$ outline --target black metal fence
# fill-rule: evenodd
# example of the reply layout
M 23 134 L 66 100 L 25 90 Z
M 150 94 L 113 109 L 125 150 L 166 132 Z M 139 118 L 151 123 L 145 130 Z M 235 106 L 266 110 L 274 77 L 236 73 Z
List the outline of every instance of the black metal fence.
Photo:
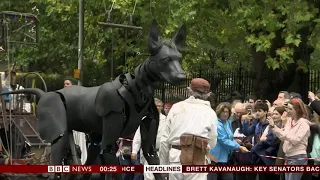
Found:
M 188 77 L 184 87 L 179 87 L 171 85 L 167 83 L 161 84 L 155 91 L 155 96 L 160 99 L 167 103 L 173 103 L 184 99 L 187 97 L 187 93 L 186 86 L 188 86 L 193 78 L 198 77 L 204 78 L 210 82 L 212 92 L 214 92 L 218 101 L 221 101 L 225 99 L 227 95 L 235 91 L 236 91 L 243 95 L 249 95 L 252 91 L 252 80 L 250 77 L 250 72 L 244 71 L 240 69 L 238 71 L 224 72 L 215 73 L 213 72 L 203 72 L 200 74 L 194 74 Z
M 218 103 L 225 99 L 225 97 L 235 91 L 239 92 L 240 94 L 244 96 L 252 94 L 253 87 L 252 82 L 251 73 L 240 68 L 230 72 L 218 72 L 218 73 L 210 71 L 198 73 L 194 73 L 188 77 L 185 83 L 185 87 L 179 87 L 171 85 L 167 83 L 158 84 L 157 88 L 155 90 L 155 97 L 156 97 L 162 100 L 166 103 L 174 103 L 181 100 L 185 99 L 187 96 L 186 86 L 188 86 L 193 78 L 197 77 L 201 77 L 208 80 L 210 83 L 212 88 L 211 90 L 215 93 Z M 315 92 L 320 88 L 320 71 L 310 71 L 306 85 L 305 89 Z M 46 83 L 49 91 L 54 91 L 58 89 L 63 88 L 63 82 L 64 78 L 59 76 L 54 78 L 44 77 Z M 34 77 L 26 79 L 25 83 L 22 84 L 22 86 L 27 87 L 32 87 L 32 80 Z M 38 80 L 37 78 L 35 87 L 43 89 L 43 85 L 39 78 Z
M 309 85 L 308 89 L 313 92 L 315 92 L 320 89 L 320 71 L 310 71 L 309 74 Z
M 239 92 L 241 95 L 246 96 L 252 94 L 253 89 L 253 85 L 251 75 L 250 77 L 250 72 L 242 70 L 243 69 L 239 69 L 234 71 L 228 72 L 221 72 L 217 73 L 211 72 L 204 72 L 200 74 L 196 74 L 188 77 L 186 81 L 186 85 L 189 85 L 191 80 L 195 77 L 200 77 L 205 79 L 209 81 L 212 87 L 212 92 L 214 92 L 216 96 L 218 102 L 224 101 L 226 97 L 235 91 Z M 156 97 L 162 100 L 166 103 L 174 103 L 181 100 L 185 99 L 187 96 L 187 92 L 185 87 L 178 87 L 164 83 L 159 86 L 159 88 L 155 90 L 155 97 Z M 320 87 L 320 71 L 313 71 L 312 69 L 309 73 L 307 89 L 315 93 Z

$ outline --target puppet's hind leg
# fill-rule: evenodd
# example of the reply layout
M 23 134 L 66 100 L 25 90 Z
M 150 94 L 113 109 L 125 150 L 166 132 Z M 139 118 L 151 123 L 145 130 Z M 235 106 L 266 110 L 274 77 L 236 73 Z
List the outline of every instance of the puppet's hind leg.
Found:
M 86 159 L 85 165 L 90 165 L 95 164 L 96 161 L 101 151 L 101 149 L 100 145 L 102 137 L 101 134 L 91 133 L 89 135 L 89 140 L 88 138 L 89 144 L 88 142 L 89 146 L 87 152 L 88 156 L 87 157 L 87 161 Z M 83 179 L 86 180 L 90 180 L 91 176 L 91 174 L 85 174 L 84 176 L 83 174 Z
M 65 154 L 65 148 L 67 147 L 68 143 L 67 120 L 66 109 L 64 103 L 64 98 L 60 94 L 53 92 L 49 92 L 44 95 L 39 101 L 37 108 L 38 127 L 41 138 L 47 142 L 51 142 L 51 161 L 52 165 L 61 165 Z M 58 180 L 58 177 L 53 178 Z
M 106 165 L 119 165 L 119 162 L 117 156 L 116 158 L 116 153 L 118 149 L 116 142 L 119 138 L 123 129 L 123 128 L 124 117 L 122 113 L 111 112 L 111 113 L 104 117 L 103 118 L 103 128 L 102 143 L 103 155 L 104 161 Z M 113 176 L 114 180 L 122 180 L 122 174 L 113 174 Z M 111 180 L 110 177 L 106 176 L 106 180 L 108 178 Z
M 64 157 L 65 155 L 65 148 L 67 147 L 68 141 L 68 134 L 66 131 L 65 133 L 61 135 L 58 139 L 51 144 L 51 161 L 52 165 L 61 165 Z M 61 179 L 61 174 L 53 174 L 55 175 L 51 175 L 49 179 Z

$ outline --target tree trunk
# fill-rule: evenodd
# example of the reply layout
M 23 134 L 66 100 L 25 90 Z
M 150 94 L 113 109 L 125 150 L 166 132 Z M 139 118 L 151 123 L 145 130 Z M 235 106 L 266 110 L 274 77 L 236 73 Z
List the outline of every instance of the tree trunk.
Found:
M 309 89 L 309 72 L 304 72 L 300 69 L 296 69 L 299 67 L 296 63 L 288 65 L 286 70 L 283 69 L 279 70 L 271 70 L 267 68 L 265 63 L 266 57 L 265 53 L 257 52 L 253 51 L 252 56 L 253 86 L 255 95 L 262 99 L 268 99 L 270 102 L 275 100 L 279 92 L 285 90 L 289 92 L 295 92 L 300 93 L 306 103 L 307 101 L 307 93 Z M 310 61 L 310 54 L 314 52 L 314 47 L 308 46 L 308 39 L 310 36 L 317 23 L 310 19 L 311 25 L 303 27 L 296 32 L 301 35 L 301 42 L 298 47 L 294 47 L 294 53 L 293 57 L 294 61 L 301 60 L 308 66 Z M 279 30 L 276 34 L 276 38 L 272 41 L 272 46 L 269 52 L 272 57 L 275 57 L 276 53 L 276 49 L 284 46 L 284 40 L 281 36 L 282 30 Z M 310 5 L 312 4 L 319 9 L 317 14 L 313 19 L 319 18 L 320 14 L 320 0 L 314 1 L 309 1 Z
M 253 87 L 253 91 L 256 96 L 261 99 L 266 99 L 271 102 L 275 100 L 277 96 L 280 91 L 296 92 L 301 94 L 306 102 L 307 98 L 307 93 L 309 86 L 308 82 L 308 77 L 309 73 L 304 72 L 301 70 L 297 69 L 297 64 L 291 64 L 287 65 L 287 70 L 283 69 L 278 69 L 274 70 L 267 68 L 265 61 L 266 59 L 266 53 L 253 51 L 252 54 L 252 69 Z M 302 28 L 299 32 L 302 41 L 298 47 L 294 49 L 294 61 L 301 60 L 307 64 L 309 64 L 310 56 L 314 49 L 307 44 L 307 38 L 311 35 L 310 27 L 305 27 L 307 28 Z M 277 48 L 282 48 L 284 40 L 278 35 L 272 43 L 270 54 L 275 56 L 275 52 Z

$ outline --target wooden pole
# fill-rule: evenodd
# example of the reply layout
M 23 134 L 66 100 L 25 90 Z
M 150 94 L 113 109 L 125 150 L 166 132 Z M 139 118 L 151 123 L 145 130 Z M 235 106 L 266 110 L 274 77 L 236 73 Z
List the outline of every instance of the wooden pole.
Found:
M 141 27 L 128 25 L 120 24 L 110 23 L 102 22 L 98 22 L 99 25 L 107 27 L 119 28 L 130 29 L 135 29 L 142 30 L 143 28 Z
M 79 0 L 79 32 L 78 53 L 78 69 L 80 73 L 80 76 L 78 80 L 78 85 L 81 86 L 83 82 L 82 83 L 83 77 L 82 65 L 83 61 L 83 53 L 84 35 L 84 0 Z

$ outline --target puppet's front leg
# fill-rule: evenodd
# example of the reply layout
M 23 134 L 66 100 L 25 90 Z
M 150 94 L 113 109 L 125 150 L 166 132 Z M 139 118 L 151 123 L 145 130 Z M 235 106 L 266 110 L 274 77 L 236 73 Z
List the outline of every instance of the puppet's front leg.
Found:
M 160 163 L 158 153 L 156 147 L 156 140 L 159 122 L 159 113 L 155 110 L 156 111 L 152 111 L 152 115 L 146 117 L 142 122 L 140 127 L 141 137 L 141 145 L 143 153 L 143 154 L 149 165 L 159 165 Z M 156 180 L 163 180 L 163 176 L 161 174 L 155 173 L 154 176 Z
M 119 138 L 121 134 L 121 132 L 123 128 L 123 115 L 124 114 L 120 113 L 113 112 L 108 115 L 109 116 L 103 117 L 103 129 L 102 144 L 103 154 L 104 164 L 107 165 L 119 165 L 119 162 L 117 157 L 116 156 L 118 149 L 116 142 Z M 122 174 L 112 174 L 113 177 L 109 176 L 105 176 L 105 180 L 122 180 Z

